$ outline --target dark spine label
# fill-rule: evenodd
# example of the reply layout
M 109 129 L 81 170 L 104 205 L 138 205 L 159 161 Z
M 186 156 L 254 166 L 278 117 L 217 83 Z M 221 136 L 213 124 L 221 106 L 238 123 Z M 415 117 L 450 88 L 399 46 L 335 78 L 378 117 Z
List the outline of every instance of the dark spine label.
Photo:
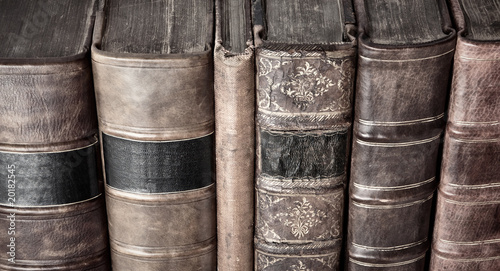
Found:
M 261 129 L 260 134 L 260 148 L 262 173 L 273 177 L 296 178 L 311 177 L 311 178 L 334 177 L 344 174 L 346 161 L 347 143 L 348 132 L 344 131 L 320 134 L 306 133 L 272 132 Z
M 174 141 L 135 141 L 102 134 L 103 146 L 107 184 L 117 189 L 139 193 L 157 193 L 176 192 L 203 188 L 213 183 L 212 173 L 213 161 L 213 135 L 193 139 Z
M 48 153 L 12 153 L 0 152 L 0 204 L 11 206 L 40 207 L 54 205 L 68 204 L 86 200 L 99 195 L 98 172 L 97 166 L 98 144 L 94 145 L 81 149 L 62 152 Z

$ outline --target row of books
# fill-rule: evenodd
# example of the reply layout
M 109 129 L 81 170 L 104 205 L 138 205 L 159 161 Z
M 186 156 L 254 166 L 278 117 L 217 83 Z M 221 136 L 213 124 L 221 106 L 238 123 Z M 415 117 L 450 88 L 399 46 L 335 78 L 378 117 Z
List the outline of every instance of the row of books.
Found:
M 39 0 L 0 0 L 0 179 L 0 247 L 4 248 L 0 270 L 218 270 L 222 271 L 377 270 L 500 270 L 500 0 L 336 0 L 332 1 L 200 0 Z

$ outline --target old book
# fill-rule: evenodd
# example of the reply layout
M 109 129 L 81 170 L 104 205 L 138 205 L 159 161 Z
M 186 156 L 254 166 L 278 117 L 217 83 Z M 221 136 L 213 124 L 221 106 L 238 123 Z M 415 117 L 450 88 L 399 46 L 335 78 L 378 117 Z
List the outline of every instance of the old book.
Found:
M 394 1 L 390 0 L 371 1 L 355 0 L 355 8 L 359 25 L 358 46 L 359 50 L 352 152 L 347 246 L 348 253 L 347 266 L 349 270 L 424 270 L 430 240 L 429 235 L 433 198 L 437 183 L 439 149 L 445 123 L 444 119 L 450 68 L 456 41 L 456 34 L 452 27 L 445 1 L 439 0 Z
M 256 1 L 254 7 L 254 20 L 256 51 L 256 210 L 255 241 L 255 270 L 338 270 L 341 250 L 345 184 L 347 180 L 346 168 L 349 149 L 356 54 L 353 11 L 350 1 Z
M 65 0 L 37 1 L 20 0 L 16 1 L 0 0 L 0 38 L 2 42 L 0 49 L 0 180 L 0 242 L 2 258 L 0 265 L 0 270 L 109 270 L 108 236 L 100 167 L 95 106 L 90 58 L 91 35 L 97 1 Z
M 253 271 L 254 185 L 254 162 L 255 158 L 254 127 L 255 92 L 253 39 L 251 29 L 251 16 L 250 1 L 244 0 L 221 0 L 217 3 L 216 41 L 214 54 L 215 118 L 217 209 L 217 217 L 218 255 L 217 259 L 218 270 L 223 271 L 228 270 Z
M 216 228 L 215 189 L 213 173 L 213 144 L 214 120 L 212 47 L 213 43 L 213 2 L 197 0 L 181 1 L 154 1 L 112 0 L 107 2 L 103 16 L 99 16 L 94 37 L 92 57 L 98 116 L 102 142 L 112 266 L 114 270 L 215 270 L 216 252 Z
M 455 55 L 449 113 L 444 145 L 441 181 L 438 191 L 437 204 L 430 270 L 453 270 L 457 271 L 474 270 L 500 270 L 500 115 L 500 26 L 499 21 L 500 1 L 496 0 L 470 1 L 466 0 L 455 0 L 450 2 L 458 32 L 458 37 Z

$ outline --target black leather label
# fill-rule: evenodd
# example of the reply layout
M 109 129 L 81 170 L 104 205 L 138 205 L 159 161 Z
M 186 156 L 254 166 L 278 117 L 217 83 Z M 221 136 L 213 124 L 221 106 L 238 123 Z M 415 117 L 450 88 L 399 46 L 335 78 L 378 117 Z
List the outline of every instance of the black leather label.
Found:
M 175 141 L 135 141 L 102 134 L 105 168 L 107 184 L 117 189 L 139 193 L 157 193 L 176 192 L 206 187 L 214 182 L 212 177 L 213 159 L 213 135 L 194 139 Z
M 318 134 L 310 133 L 297 133 L 273 132 L 262 130 L 260 133 L 260 143 L 261 163 L 262 173 L 270 176 L 288 178 L 302 178 L 307 177 L 314 178 L 339 176 L 344 174 L 346 161 L 347 143 L 348 135 L 347 130 L 338 132 Z
M 36 207 L 74 203 L 92 198 L 99 194 L 98 170 L 97 166 L 98 144 L 81 149 L 62 152 L 48 153 L 12 153 L 0 152 L 0 204 L 12 206 L 21 206 Z

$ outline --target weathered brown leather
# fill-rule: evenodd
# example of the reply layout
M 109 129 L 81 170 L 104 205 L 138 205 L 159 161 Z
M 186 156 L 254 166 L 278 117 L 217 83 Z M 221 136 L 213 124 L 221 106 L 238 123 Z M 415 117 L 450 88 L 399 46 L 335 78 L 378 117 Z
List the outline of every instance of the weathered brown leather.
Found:
M 216 231 L 214 220 L 215 208 L 215 185 L 194 191 L 167 194 L 136 194 L 115 189 L 109 186 L 106 187 L 106 195 L 109 224 L 113 270 L 177 270 L 181 271 L 200 270 L 212 270 L 216 263 L 215 253 L 216 249 L 215 239 Z
M 342 239 L 342 227 L 344 204 L 344 185 L 347 180 L 346 165 L 352 109 L 352 92 L 356 50 L 347 44 L 335 50 L 322 53 L 303 51 L 295 56 L 285 51 L 257 49 L 257 110 L 256 217 L 256 228 L 255 239 L 256 251 L 255 270 L 287 270 L 291 268 L 305 267 L 313 269 L 338 269 Z M 326 149 L 317 150 L 310 146 L 296 146 L 309 155 L 301 159 L 304 164 L 326 168 L 335 167 L 334 173 L 308 175 L 301 177 L 289 177 L 265 174 L 262 168 L 263 161 L 271 162 L 291 159 L 297 154 L 293 149 L 276 152 L 274 157 L 262 159 L 264 152 L 274 153 L 261 146 L 262 133 L 271 130 L 276 135 L 285 137 L 310 138 L 312 142 L 316 141 L 321 145 L 330 137 L 335 138 L 335 147 L 327 144 L 323 147 L 329 149 L 327 159 L 310 151 L 327 151 Z M 291 102 L 292 98 L 277 91 L 273 92 L 270 83 L 279 84 L 282 72 L 286 77 L 293 78 L 300 70 L 288 69 L 288 65 L 299 67 L 313 67 L 325 73 L 319 75 L 335 83 L 323 96 L 311 102 L 306 110 L 299 112 L 297 105 Z M 283 146 L 290 148 L 294 146 Z
M 355 1 L 355 6 L 359 21 L 359 51 L 352 152 L 347 247 L 348 253 L 347 270 L 424 270 L 425 258 L 430 242 L 429 237 L 432 201 L 437 181 L 436 177 L 438 162 L 439 145 L 444 126 L 444 116 L 449 73 L 455 44 L 455 33 L 451 28 L 444 1 L 440 1 L 444 38 L 429 41 L 423 44 L 410 44 L 399 45 L 374 43 L 370 37 L 370 27 L 366 19 L 365 0 Z
M 23 152 L 42 152 L 70 150 L 86 146 L 93 143 L 97 127 L 94 98 L 92 84 L 90 63 L 87 51 L 79 55 L 60 58 L 53 60 L 40 59 L 36 60 L 20 59 L 16 62 L 11 59 L 2 59 L 0 67 L 1 97 L 2 105 L 0 109 L 0 149 L 4 151 Z
M 41 207 L 21 208 L 13 208 L 0 206 L 0 226 L 4 229 L 0 243 L 7 253 L 9 238 L 7 232 L 10 222 L 9 214 L 15 213 L 15 240 L 16 254 L 15 265 L 5 259 L 0 262 L 0 270 L 100 270 L 110 270 L 109 265 L 108 238 L 106 227 L 106 218 L 104 206 L 104 197 L 100 195 L 88 201 L 65 205 Z
M 500 42 L 471 40 L 467 34 L 468 25 L 458 0 L 450 1 L 459 33 L 455 56 L 448 122 L 446 131 L 441 174 L 441 182 L 439 186 L 430 270 L 482 270 L 487 271 L 500 270 L 500 170 Z
M 345 184 L 347 180 L 347 168 L 352 112 L 356 51 L 353 26 L 343 20 L 340 26 L 331 26 L 342 30 L 338 35 L 346 34 L 346 40 L 327 45 L 313 44 L 278 44 L 265 40 L 256 40 L 254 44 L 262 44 L 256 50 L 256 167 L 255 270 L 338 270 L 342 245 Z M 350 5 L 343 6 L 347 1 L 336 1 L 330 5 L 348 9 Z M 291 23 L 298 23 L 289 17 Z
M 101 133 L 138 142 L 165 142 L 203 137 L 212 134 L 214 130 L 212 51 L 208 50 L 204 52 L 188 54 L 139 54 L 102 51 L 100 47 L 104 27 L 102 14 L 99 14 L 94 35 L 94 43 L 92 47 L 92 57 L 98 114 Z M 107 183 L 106 192 L 112 264 L 113 270 L 215 270 L 216 262 L 216 229 L 215 188 L 214 184 L 199 189 L 176 192 L 160 193 L 137 193 L 115 189 Z
M 217 265 L 219 271 L 253 271 L 253 263 L 254 189 L 255 131 L 254 126 L 255 98 L 254 51 L 252 46 L 247 47 L 242 54 L 225 48 L 221 32 L 222 16 L 219 16 L 223 5 L 218 0 L 217 5 L 217 37 L 214 55 L 215 124 L 216 144 L 216 174 L 217 196 L 217 236 L 218 240 Z M 250 15 L 248 8 L 246 15 Z M 245 31 L 245 27 L 242 27 L 241 31 Z
M 46 42 L 41 48 L 51 48 L 50 44 L 59 43 L 50 49 L 69 47 L 64 51 L 30 51 L 27 56 L 17 55 L 0 57 L 0 156 L 21 157 L 18 161 L 23 161 L 24 157 L 59 153 L 78 154 L 78 150 L 97 144 L 97 126 L 90 60 L 91 35 L 93 24 L 94 1 L 82 1 L 74 5 L 54 1 L 37 12 L 40 31 L 59 29 L 59 40 L 54 40 L 34 33 L 32 43 Z M 41 204 L 34 206 L 22 206 L 19 190 L 14 189 L 12 205 L 2 204 L 0 208 L 0 243 L 3 250 L 0 270 L 110 270 L 109 252 L 104 197 L 100 191 L 95 191 L 94 195 L 81 201 L 71 202 L 64 204 Z M 71 32 L 70 42 L 64 25 L 53 25 L 48 22 L 61 15 L 63 7 L 71 7 L 71 12 L 66 11 L 68 17 L 73 16 L 72 12 L 82 12 L 80 16 L 85 17 L 84 27 L 77 33 Z M 37 165 L 29 164 L 15 164 L 12 171 L 8 173 L 10 181 L 15 179 L 17 188 L 28 182 L 17 174 L 23 169 L 30 168 L 30 174 L 38 174 Z M 63 191 L 52 183 L 42 180 L 33 191 L 46 190 L 50 194 L 78 194 L 79 191 Z M 94 157 L 86 157 L 78 161 L 68 161 L 67 168 L 58 168 L 57 171 L 74 170 L 71 166 L 72 162 L 78 163 L 84 160 L 95 168 L 100 161 Z M 15 263 L 7 262 L 10 240 L 15 237 Z M 25 5 L 40 8 L 44 3 L 29 4 L 24 0 Z M 7 172 L 9 165 L 1 164 L 3 173 Z M 100 176 L 86 182 L 99 182 Z M 44 195 L 32 194 L 32 199 Z M 26 22 L 30 19 L 26 14 Z M 2 191 L 2 196 L 7 194 Z

